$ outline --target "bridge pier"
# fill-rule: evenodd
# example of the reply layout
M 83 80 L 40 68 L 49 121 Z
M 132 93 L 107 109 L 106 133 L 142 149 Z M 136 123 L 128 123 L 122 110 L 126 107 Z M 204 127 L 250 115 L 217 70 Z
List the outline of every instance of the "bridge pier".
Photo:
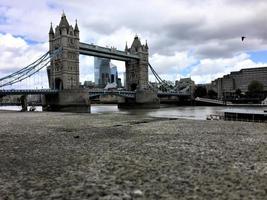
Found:
M 157 93 L 149 89 L 140 89 L 136 91 L 136 95 L 134 99 L 130 98 L 124 97 L 119 98 L 118 104 L 118 108 L 135 109 L 139 109 L 137 108 L 144 109 L 153 109 L 160 108 L 160 102 L 158 96 L 157 98 Z
M 28 111 L 27 110 L 28 103 L 27 102 L 27 95 L 22 95 L 20 98 L 21 105 L 22 107 L 21 111 L 24 112 Z
M 84 89 L 67 89 L 63 90 L 58 92 L 60 93 L 56 94 L 49 94 L 44 96 L 42 104 L 43 110 L 44 111 L 52 111 L 71 112 L 86 113 L 90 113 L 91 109 L 90 110 L 89 94 L 88 90 Z

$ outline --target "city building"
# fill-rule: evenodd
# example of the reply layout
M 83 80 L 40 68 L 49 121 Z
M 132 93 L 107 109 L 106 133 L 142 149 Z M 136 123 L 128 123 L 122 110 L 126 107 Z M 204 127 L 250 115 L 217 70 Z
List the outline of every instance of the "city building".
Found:
M 121 81 L 120 79 L 120 84 L 119 82 L 117 66 L 111 63 L 110 60 L 110 59 L 103 58 L 99 58 L 95 57 L 94 60 L 94 70 L 95 86 L 97 87 L 104 88 L 109 83 L 115 83 L 117 86 L 120 85 L 121 88 Z
M 187 87 L 189 87 L 193 88 L 195 86 L 195 82 L 190 78 L 182 78 L 178 81 L 177 79 L 175 82 L 175 87 L 178 89 L 183 89 Z
M 188 78 L 182 78 L 178 81 L 177 79 L 175 82 L 175 87 L 177 90 L 177 92 L 184 93 L 190 93 L 192 97 L 195 89 L 195 83 L 190 77 Z
M 94 88 L 95 87 L 95 83 L 91 81 L 84 81 L 84 86 L 83 84 L 84 88 Z
M 94 71 L 95 85 L 96 87 L 100 87 L 104 88 L 107 84 L 108 83 L 110 83 L 110 76 L 111 72 L 110 65 L 110 59 L 102 58 L 95 57 L 94 60 Z
M 115 66 L 115 65 L 111 63 L 111 67 L 110 72 L 111 70 L 110 77 L 110 81 L 111 83 L 115 83 L 118 84 L 118 75 L 117 66 Z
M 226 75 L 221 78 L 218 78 L 211 82 L 210 88 L 215 91 L 218 95 L 218 99 L 222 99 L 224 94 L 227 93 L 233 93 L 237 90 L 239 89 L 242 93 L 244 93 L 248 91 L 248 85 L 252 82 L 250 81 L 256 80 L 261 83 L 262 83 L 264 87 L 264 91 L 267 91 L 267 67 L 260 67 L 258 68 L 252 68 L 242 69 L 239 71 L 231 72 L 230 74 Z

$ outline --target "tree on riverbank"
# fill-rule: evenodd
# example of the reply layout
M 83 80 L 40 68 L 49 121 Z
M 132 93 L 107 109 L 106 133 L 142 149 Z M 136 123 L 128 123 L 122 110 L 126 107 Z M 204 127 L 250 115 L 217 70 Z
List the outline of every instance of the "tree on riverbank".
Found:
M 207 93 L 206 87 L 202 86 L 196 86 L 196 88 L 194 92 L 194 96 L 197 97 L 204 97 L 208 94 Z
M 264 88 L 263 84 L 261 82 L 254 80 L 250 82 L 248 86 L 248 92 L 252 93 L 256 93 L 263 92 L 263 88 Z

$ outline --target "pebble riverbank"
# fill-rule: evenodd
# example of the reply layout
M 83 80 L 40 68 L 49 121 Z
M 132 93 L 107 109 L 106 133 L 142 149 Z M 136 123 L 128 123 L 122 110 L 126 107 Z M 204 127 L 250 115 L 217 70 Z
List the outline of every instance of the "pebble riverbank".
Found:
M 257 123 L 222 121 L 209 121 L 142 117 L 134 115 L 116 114 L 82 114 L 37 112 L 25 113 L 6 111 L 0 111 L 0 198 L 5 200 L 14 199 L 98 199 L 106 200 L 133 199 L 266 199 L 267 193 L 267 123 Z

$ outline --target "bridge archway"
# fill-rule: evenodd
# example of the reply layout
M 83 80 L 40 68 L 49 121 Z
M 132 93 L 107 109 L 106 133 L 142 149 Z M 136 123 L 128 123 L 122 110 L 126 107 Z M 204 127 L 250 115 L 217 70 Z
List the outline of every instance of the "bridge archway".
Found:
M 55 89 L 59 90 L 63 90 L 63 82 L 60 78 L 56 78 L 55 81 Z
M 135 91 L 137 88 L 137 84 L 136 83 L 132 83 L 130 86 L 130 89 L 131 91 Z

